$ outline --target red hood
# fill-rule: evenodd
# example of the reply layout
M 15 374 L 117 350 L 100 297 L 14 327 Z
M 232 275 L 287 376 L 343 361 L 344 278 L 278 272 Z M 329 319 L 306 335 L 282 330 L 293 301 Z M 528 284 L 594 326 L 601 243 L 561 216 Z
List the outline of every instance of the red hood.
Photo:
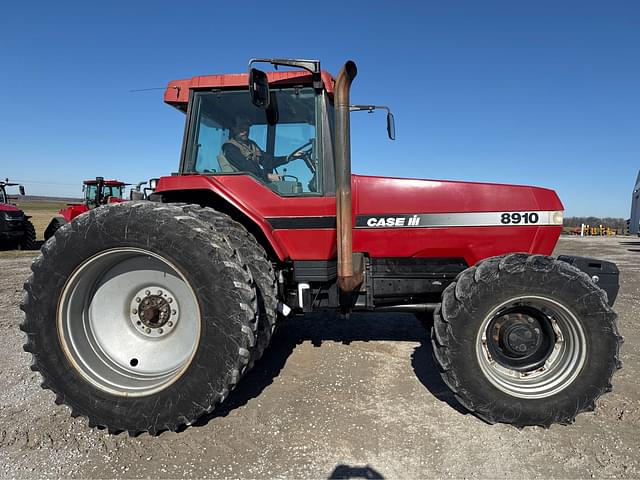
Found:
M 2 203 L 0 203 L 0 211 L 13 211 L 13 212 L 17 211 L 21 211 L 20 209 L 10 204 Z
M 408 179 L 353 175 L 353 184 L 357 192 L 356 200 L 358 203 L 356 211 L 361 214 L 412 213 L 479 212 L 543 210 L 557 211 L 565 209 L 554 190 L 544 188 L 527 186 L 455 181 Z

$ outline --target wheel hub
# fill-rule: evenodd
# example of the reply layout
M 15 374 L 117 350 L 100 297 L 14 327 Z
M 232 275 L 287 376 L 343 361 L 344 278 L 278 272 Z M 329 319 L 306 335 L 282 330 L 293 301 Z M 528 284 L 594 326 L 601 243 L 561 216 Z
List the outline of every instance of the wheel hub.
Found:
M 498 313 L 489 324 L 487 330 L 487 347 L 492 358 L 505 368 L 518 371 L 530 371 L 542 366 L 552 353 L 556 341 L 556 337 L 550 319 L 537 309 L 525 306 L 517 306 Z
M 540 326 L 538 325 L 534 327 L 532 323 L 536 324 L 539 322 L 514 323 L 504 329 L 503 342 L 507 350 L 516 357 L 525 357 L 535 352 L 542 342 Z
M 179 310 L 173 294 L 165 288 L 154 286 L 150 286 L 138 291 L 134 296 L 130 303 L 130 318 L 136 330 L 146 336 L 153 337 L 161 337 L 168 334 L 174 329 L 179 317 Z

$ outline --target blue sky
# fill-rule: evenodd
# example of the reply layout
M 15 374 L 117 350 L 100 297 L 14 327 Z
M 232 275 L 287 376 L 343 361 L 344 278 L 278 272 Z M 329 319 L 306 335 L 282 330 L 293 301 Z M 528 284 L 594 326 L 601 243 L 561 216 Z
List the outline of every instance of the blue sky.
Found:
M 163 87 L 168 81 L 201 74 L 243 72 L 250 57 L 295 57 L 320 59 L 324 68 L 335 73 L 346 59 L 356 60 L 360 73 L 353 86 L 352 102 L 390 104 L 396 116 L 397 141 L 386 140 L 383 114 L 356 113 L 352 117 L 353 169 L 354 173 L 540 185 L 556 189 L 566 206 L 566 215 L 629 216 L 631 192 L 640 163 L 640 1 L 453 1 L 342 2 L 140 2 L 10 2 L 4 5 L 0 22 L 0 89 L 4 99 L 0 116 L 0 176 L 23 181 L 31 194 L 80 195 L 80 180 L 101 175 L 135 182 L 177 170 L 185 116 L 162 103 L 162 90 L 132 93 L 132 89 Z

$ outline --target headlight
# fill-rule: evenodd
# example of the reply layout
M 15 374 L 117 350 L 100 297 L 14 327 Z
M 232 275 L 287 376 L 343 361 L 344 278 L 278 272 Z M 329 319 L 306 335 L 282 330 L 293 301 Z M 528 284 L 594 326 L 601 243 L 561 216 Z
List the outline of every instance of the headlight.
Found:
M 563 223 L 563 211 L 556 211 L 551 213 L 551 223 L 554 225 L 562 225 Z

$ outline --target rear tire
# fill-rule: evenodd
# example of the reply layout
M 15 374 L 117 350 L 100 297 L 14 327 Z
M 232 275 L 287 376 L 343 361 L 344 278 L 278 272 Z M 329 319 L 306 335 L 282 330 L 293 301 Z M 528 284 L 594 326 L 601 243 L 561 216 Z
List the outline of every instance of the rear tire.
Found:
M 56 403 L 68 404 L 74 416 L 87 416 L 90 426 L 106 427 L 112 432 L 126 430 L 133 435 L 146 431 L 153 434 L 191 424 L 226 398 L 243 373 L 249 360 L 249 348 L 254 344 L 257 322 L 255 289 L 249 270 L 223 235 L 211 230 L 179 206 L 146 202 L 125 202 L 95 209 L 59 230 L 42 248 L 42 253 L 32 265 L 32 274 L 25 284 L 26 295 L 22 307 L 26 317 L 20 328 L 28 334 L 24 349 L 33 355 L 32 369 L 40 372 L 43 378 L 42 386 L 56 392 Z
M 605 293 L 593 283 L 587 275 L 564 262 L 540 255 L 512 254 L 501 257 L 491 258 L 462 272 L 444 292 L 441 307 L 434 316 L 432 339 L 434 358 L 446 383 L 463 406 L 488 423 L 502 422 L 521 427 L 534 425 L 548 427 L 553 423 L 570 424 L 578 413 L 595 409 L 595 401 L 604 393 L 611 390 L 611 378 L 616 369 L 621 368 L 618 350 L 623 338 L 618 335 L 615 314 L 608 305 Z
M 19 242 L 19 248 L 22 250 L 36 250 L 36 234 L 34 226 L 30 220 L 25 220 L 24 225 L 25 231 L 24 235 Z
M 269 344 L 276 327 L 278 318 L 277 309 L 278 305 L 276 276 L 272 264 L 265 251 L 252 234 L 248 232 L 244 226 L 227 215 L 208 207 L 199 207 L 191 205 L 184 207 L 187 211 L 195 215 L 212 229 L 227 236 L 232 247 L 238 249 L 241 257 L 249 268 L 256 285 L 258 305 L 258 324 L 256 338 L 256 344 L 250 349 L 251 355 L 247 368 L 248 371 L 262 356 Z

